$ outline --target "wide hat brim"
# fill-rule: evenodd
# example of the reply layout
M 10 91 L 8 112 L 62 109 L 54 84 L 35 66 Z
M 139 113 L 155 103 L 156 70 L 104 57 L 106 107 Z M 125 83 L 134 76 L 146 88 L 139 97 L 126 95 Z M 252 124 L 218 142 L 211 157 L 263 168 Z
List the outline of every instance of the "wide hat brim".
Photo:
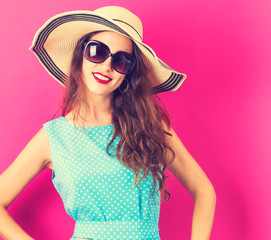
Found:
M 151 81 L 153 93 L 155 94 L 168 91 L 174 91 L 178 89 L 186 78 L 186 74 L 175 71 L 158 58 L 153 50 L 147 45 L 142 42 L 142 28 L 138 27 L 134 27 L 123 20 L 132 17 L 137 17 L 124 8 L 113 6 L 98 9 L 94 11 L 75 11 L 65 12 L 54 16 L 47 21 L 36 33 L 31 46 L 29 49 L 34 53 L 51 76 L 58 81 L 64 88 L 69 70 L 73 52 L 78 40 L 90 32 L 102 30 L 108 30 L 120 33 L 133 40 L 142 52 L 143 60 L 147 68 L 148 77 Z M 113 14 L 112 13 L 118 16 L 122 16 L 122 20 L 112 17 L 107 17 Z M 132 23 L 140 19 L 131 19 Z

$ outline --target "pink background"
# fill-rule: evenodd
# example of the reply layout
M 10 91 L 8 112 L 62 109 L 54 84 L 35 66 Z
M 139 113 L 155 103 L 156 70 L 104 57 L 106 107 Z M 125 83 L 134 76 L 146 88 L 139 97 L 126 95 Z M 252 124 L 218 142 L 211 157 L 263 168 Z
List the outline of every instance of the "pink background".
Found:
M 183 1 L 173 0 L 100 1 L 36 1 L 32 0 L 26 1 L 3 1 L 0 8 L 1 60 L 0 110 L 2 114 L 0 122 L 0 154 L 1 160 L 0 169 L 1 173 L 8 167 L 32 137 L 50 117 L 56 109 L 62 88 L 43 68 L 34 55 L 28 50 L 37 29 L 53 15 L 70 10 L 92 10 L 107 5 L 118 5 L 126 7 L 139 16 L 144 24 L 144 42 L 150 45 L 161 59 L 173 68 L 189 75 L 178 91 L 171 93 L 164 93 L 160 95 L 172 116 L 172 126 L 188 150 L 201 166 L 215 187 L 217 198 L 216 211 L 211 239 L 232 240 L 271 239 L 271 210 L 270 206 L 271 196 L 270 158 L 271 154 L 271 85 L 270 81 L 271 73 L 271 38 L 270 1 L 234 0 Z M 62 202 L 51 181 L 51 169 L 46 169 L 32 181 L 10 207 L 9 212 L 25 231 L 38 240 L 69 239 L 73 232 L 74 222 L 65 212 Z M 185 240 L 190 238 L 193 204 L 193 199 L 173 174 L 168 171 L 167 187 L 171 194 L 170 201 L 162 205 L 159 225 L 161 240 Z

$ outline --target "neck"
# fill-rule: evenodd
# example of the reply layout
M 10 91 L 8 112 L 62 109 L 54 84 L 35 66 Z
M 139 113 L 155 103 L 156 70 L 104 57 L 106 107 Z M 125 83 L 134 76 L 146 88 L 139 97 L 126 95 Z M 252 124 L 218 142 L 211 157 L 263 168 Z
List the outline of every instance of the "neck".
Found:
M 92 94 L 88 94 L 87 98 L 88 108 L 90 109 L 82 109 L 80 114 L 89 122 L 92 123 L 111 123 L 112 121 L 112 111 L 113 113 L 112 104 L 112 94 L 107 96 L 103 95 Z
M 109 119 L 109 117 L 111 122 L 112 112 L 112 103 L 111 105 L 112 99 L 112 95 L 106 95 L 108 96 L 100 95 L 91 95 L 89 94 L 87 99 L 89 108 L 89 112 L 86 113 L 86 115 L 87 119 L 92 120 L 96 122 L 101 122 Z

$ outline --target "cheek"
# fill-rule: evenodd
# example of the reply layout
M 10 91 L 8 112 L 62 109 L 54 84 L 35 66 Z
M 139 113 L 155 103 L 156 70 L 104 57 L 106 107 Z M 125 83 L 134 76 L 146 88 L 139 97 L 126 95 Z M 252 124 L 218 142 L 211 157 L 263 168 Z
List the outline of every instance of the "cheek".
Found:
M 84 59 L 82 63 L 82 73 L 85 74 L 90 73 L 92 68 L 93 68 L 93 66 L 94 64 L 90 62 L 88 62 Z
M 83 60 L 82 67 L 82 72 L 81 72 L 83 80 L 84 80 L 87 74 L 86 68 L 87 69 L 86 65 Z
M 94 64 L 89 62 L 84 62 L 83 60 L 82 66 L 82 70 L 81 74 L 83 82 L 84 81 L 89 81 L 92 77 L 93 79 L 92 72 L 94 68 Z
M 115 83 L 116 87 L 119 87 L 122 83 L 122 82 L 127 80 L 124 80 L 125 78 L 124 74 L 123 76 L 121 76 L 115 81 L 116 85 Z

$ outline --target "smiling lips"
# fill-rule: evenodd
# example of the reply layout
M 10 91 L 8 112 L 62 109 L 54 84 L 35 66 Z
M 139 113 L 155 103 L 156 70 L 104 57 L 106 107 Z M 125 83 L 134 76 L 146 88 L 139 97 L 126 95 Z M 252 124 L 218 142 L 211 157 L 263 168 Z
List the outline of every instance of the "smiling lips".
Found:
M 106 84 L 110 82 L 111 81 L 113 80 L 107 76 L 104 75 L 98 72 L 94 72 L 92 73 L 96 81 L 102 84 Z

